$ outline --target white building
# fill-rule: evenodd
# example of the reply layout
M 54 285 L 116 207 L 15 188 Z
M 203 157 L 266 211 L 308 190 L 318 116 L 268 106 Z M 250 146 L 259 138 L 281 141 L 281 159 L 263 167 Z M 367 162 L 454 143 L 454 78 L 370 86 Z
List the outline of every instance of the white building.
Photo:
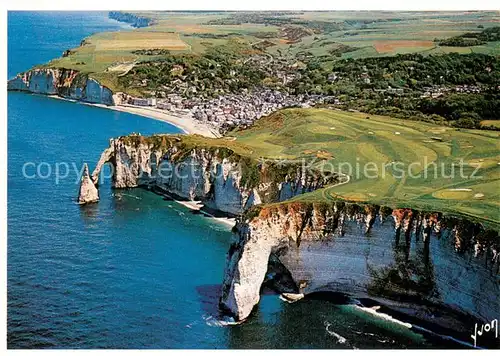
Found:
M 168 102 L 157 102 L 156 107 L 163 110 L 172 110 L 172 104 Z
M 156 106 L 156 98 L 134 98 L 132 99 L 132 103 L 133 105 L 142 106 Z

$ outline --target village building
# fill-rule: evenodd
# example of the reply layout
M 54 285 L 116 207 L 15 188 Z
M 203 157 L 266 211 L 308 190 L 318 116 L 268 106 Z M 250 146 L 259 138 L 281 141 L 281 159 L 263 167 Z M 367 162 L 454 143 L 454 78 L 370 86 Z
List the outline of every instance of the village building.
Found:
M 132 98 L 132 104 L 138 106 L 156 106 L 156 98 Z

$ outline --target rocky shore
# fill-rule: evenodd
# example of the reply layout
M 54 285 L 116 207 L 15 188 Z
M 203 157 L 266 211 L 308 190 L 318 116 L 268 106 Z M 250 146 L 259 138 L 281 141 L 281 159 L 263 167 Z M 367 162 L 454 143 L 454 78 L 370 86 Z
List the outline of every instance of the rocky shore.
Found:
M 99 174 L 104 164 L 109 163 L 114 167 L 113 186 L 117 188 L 147 187 L 162 190 L 184 200 L 237 218 L 233 241 L 229 250 L 220 301 L 221 309 L 238 321 L 246 320 L 259 301 L 262 284 L 270 285 L 288 301 L 295 301 L 319 292 L 343 293 L 356 298 L 368 298 L 404 314 L 411 314 L 419 320 L 465 334 L 475 322 L 486 322 L 497 317 L 499 306 L 499 270 L 500 248 L 498 232 L 461 217 L 445 216 L 439 213 L 340 202 L 308 203 L 287 202 L 291 197 L 341 182 L 343 177 L 335 176 L 326 181 L 312 172 L 304 172 L 294 168 L 253 163 L 233 151 L 207 144 L 187 144 L 181 136 L 159 135 L 146 138 L 136 134 L 110 140 L 110 145 L 103 153 L 92 174 L 85 168 L 78 196 L 80 205 L 99 201 Z M 221 97 L 208 103 L 183 100 L 173 96 L 168 99 L 172 107 L 146 108 L 123 105 L 127 96 L 116 94 L 87 76 L 71 70 L 46 68 L 31 70 L 9 81 L 8 89 L 49 95 L 117 108 L 144 110 L 143 116 L 154 116 L 147 112 L 183 112 L 187 121 L 199 122 L 200 126 L 223 131 L 235 125 L 246 126 L 261 116 L 288 105 L 312 105 L 324 99 L 312 97 L 293 97 L 267 90 Z M 162 174 L 165 165 L 180 174 Z M 215 131 L 201 129 L 200 134 L 216 136 Z
M 131 13 L 119 11 L 109 11 L 108 16 L 110 18 L 122 22 L 130 24 L 133 27 L 138 28 L 151 26 L 154 22 L 153 19 L 143 16 L 139 16 Z
M 7 86 L 8 90 L 25 92 L 46 95 L 57 98 L 76 101 L 104 108 L 135 114 L 170 123 L 189 134 L 197 134 L 210 137 L 215 137 L 219 136 L 217 127 L 213 125 L 209 125 L 193 118 L 191 115 L 177 111 L 171 111 L 150 107 L 138 106 L 123 104 L 122 101 L 124 94 L 115 94 L 108 88 L 102 85 L 94 79 L 90 78 L 86 75 L 73 70 L 65 69 L 40 68 L 35 69 L 19 74 L 14 78 L 8 81 Z
M 87 75 L 71 69 L 37 68 L 19 74 L 14 78 L 8 81 L 6 89 L 48 95 L 56 95 L 63 98 L 98 104 L 111 105 L 115 105 L 112 91 Z

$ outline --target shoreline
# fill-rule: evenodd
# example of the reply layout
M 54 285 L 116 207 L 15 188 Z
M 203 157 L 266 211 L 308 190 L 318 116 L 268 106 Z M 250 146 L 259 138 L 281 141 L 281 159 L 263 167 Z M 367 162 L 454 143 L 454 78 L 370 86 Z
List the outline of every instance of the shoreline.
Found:
M 99 104 L 80 102 L 88 105 L 133 114 L 168 123 L 180 129 L 186 134 L 198 134 L 207 137 L 216 138 L 221 136 L 218 133 L 214 132 L 212 128 L 199 122 L 195 119 L 187 115 L 179 116 L 171 114 L 162 110 L 151 107 L 143 107 L 126 104 L 126 105 L 107 106 L 103 104 Z
M 145 107 L 130 105 L 130 104 L 109 106 L 104 104 L 92 103 L 63 97 L 56 95 L 51 95 L 39 94 L 50 98 L 72 102 L 99 108 L 107 109 L 136 115 L 151 119 L 168 123 L 180 129 L 184 134 L 197 134 L 202 136 L 214 138 L 221 137 L 220 134 L 216 133 L 212 128 L 199 122 L 193 118 L 187 115 L 179 116 L 171 114 L 162 110 L 150 107 Z
M 181 117 L 174 116 L 163 112 L 158 109 L 138 107 L 130 105 L 110 106 L 102 104 L 90 103 L 73 99 L 64 98 L 57 95 L 47 95 L 39 94 L 50 98 L 79 103 L 99 108 L 109 109 L 117 111 L 124 112 L 168 123 L 180 129 L 186 134 L 197 134 L 208 137 L 220 137 L 220 135 L 216 135 L 209 127 L 193 121 L 195 120 L 187 116 Z M 152 191 L 161 196 L 166 197 L 179 204 L 193 211 L 198 211 L 207 217 L 232 228 L 236 224 L 236 220 L 234 218 L 224 217 L 217 217 L 202 209 L 204 205 L 198 201 L 185 201 L 176 199 L 166 192 L 160 192 L 152 190 Z M 184 119 L 186 121 L 180 121 Z
M 226 224 L 232 228 L 236 223 L 236 219 L 228 217 L 217 217 L 207 211 L 203 210 L 204 204 L 200 201 L 192 201 L 176 199 L 173 194 L 166 192 L 162 187 L 157 187 L 158 189 L 147 189 L 154 193 L 164 197 L 173 201 L 191 210 L 199 212 L 205 216 L 218 222 Z
M 183 201 L 174 199 L 172 200 L 185 207 L 194 211 L 198 211 L 207 217 L 221 223 L 223 223 L 227 225 L 232 228 L 236 224 L 236 220 L 234 218 L 224 217 L 217 217 L 207 212 L 202 209 L 204 205 L 197 201 Z

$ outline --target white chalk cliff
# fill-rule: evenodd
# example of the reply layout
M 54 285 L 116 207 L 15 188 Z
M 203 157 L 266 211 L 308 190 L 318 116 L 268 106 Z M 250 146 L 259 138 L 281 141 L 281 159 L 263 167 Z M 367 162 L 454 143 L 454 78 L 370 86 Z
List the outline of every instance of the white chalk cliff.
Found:
M 291 165 L 285 168 L 247 160 L 227 148 L 213 147 L 175 135 L 156 135 L 149 137 L 133 135 L 110 140 L 110 145 L 102 154 L 91 177 L 92 183 L 97 184 L 103 165 L 109 162 L 114 168 L 113 185 L 116 189 L 144 186 L 184 199 L 202 201 L 206 206 L 238 217 L 227 259 L 220 300 L 220 309 L 239 321 L 246 319 L 258 303 L 263 284 L 270 283 L 281 293 L 294 296 L 309 296 L 318 292 L 344 293 L 357 298 L 369 298 L 403 313 L 410 311 L 427 322 L 468 333 L 470 325 L 462 320 L 488 321 L 495 318 L 500 306 L 500 240 L 497 232 L 463 218 L 432 212 L 339 202 L 313 203 L 286 201 L 292 197 L 339 182 L 338 176 L 325 177 Z
M 392 209 L 369 205 L 359 205 L 340 202 L 316 203 L 285 202 L 281 204 L 254 208 L 247 212 L 233 229 L 233 239 L 228 255 L 220 303 L 221 309 L 238 320 L 246 319 L 260 299 L 261 286 L 272 278 L 280 292 L 309 295 L 319 292 L 333 292 L 342 293 L 358 298 L 369 298 L 404 312 L 413 311 L 420 318 L 447 328 L 454 328 L 468 333 L 470 325 L 461 322 L 464 314 L 473 317 L 465 320 L 491 320 L 500 308 L 499 241 L 498 232 L 485 229 L 479 224 L 462 219 L 408 209 Z M 280 264 L 288 279 L 285 289 L 278 273 L 271 270 L 271 258 Z
M 185 148 L 180 137 L 165 135 L 159 135 L 149 138 L 138 135 L 132 135 L 110 140 L 110 145 L 102 154 L 92 175 L 93 182 L 97 183 L 100 172 L 104 164 L 109 163 L 113 166 L 114 171 L 112 179 L 114 188 L 128 188 L 144 186 L 164 191 L 183 199 L 201 201 L 208 207 L 229 214 L 238 215 L 251 206 L 265 202 L 274 202 L 317 189 L 326 185 L 335 183 L 338 177 L 334 175 L 323 177 L 298 167 L 280 178 L 265 179 L 261 173 L 266 169 L 265 165 L 252 167 L 242 164 L 241 158 L 232 152 L 223 151 L 219 148 L 199 147 Z M 252 171 L 260 176 L 251 181 L 248 177 Z
M 36 68 L 23 73 L 18 74 L 15 78 L 9 80 L 7 86 L 8 90 L 22 91 L 40 94 L 51 95 L 56 95 L 65 98 L 94 103 L 109 105 L 114 105 L 113 95 L 112 91 L 87 75 L 71 69 L 57 68 Z

